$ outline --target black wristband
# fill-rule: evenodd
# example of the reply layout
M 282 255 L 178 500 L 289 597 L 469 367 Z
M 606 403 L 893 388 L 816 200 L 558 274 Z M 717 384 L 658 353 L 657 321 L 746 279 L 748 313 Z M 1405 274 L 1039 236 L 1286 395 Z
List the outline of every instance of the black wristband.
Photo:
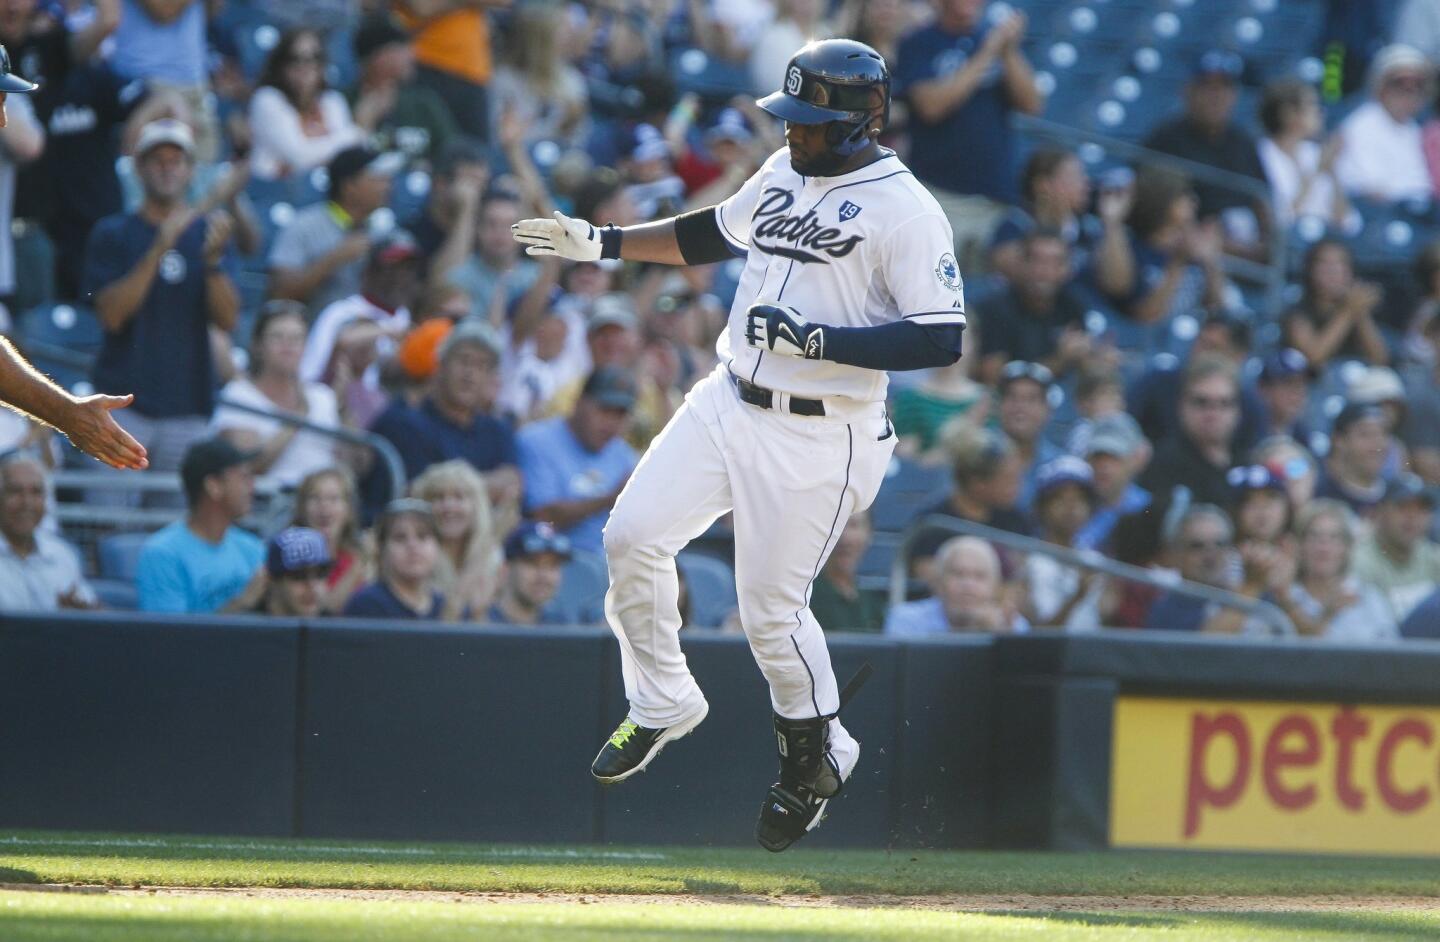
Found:
M 599 229 L 602 259 L 620 259 L 623 236 L 623 230 L 611 223 Z

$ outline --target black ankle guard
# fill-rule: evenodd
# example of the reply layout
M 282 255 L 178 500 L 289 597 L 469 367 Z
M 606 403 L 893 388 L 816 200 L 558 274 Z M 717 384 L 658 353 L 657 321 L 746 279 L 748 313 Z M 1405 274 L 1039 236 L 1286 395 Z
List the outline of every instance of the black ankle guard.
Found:
M 774 723 L 780 760 L 781 782 L 788 785 L 800 785 L 810 789 L 823 798 L 830 798 L 838 794 L 843 784 L 838 769 L 829 754 L 829 716 L 803 719 L 788 719 L 775 714 Z

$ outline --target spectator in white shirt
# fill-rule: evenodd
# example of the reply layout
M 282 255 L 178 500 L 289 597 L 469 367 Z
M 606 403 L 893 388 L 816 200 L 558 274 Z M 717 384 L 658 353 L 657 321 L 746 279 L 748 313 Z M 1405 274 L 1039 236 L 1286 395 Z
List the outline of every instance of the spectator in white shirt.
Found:
M 29 457 L 13 455 L 0 461 L 0 612 L 42 612 L 60 609 L 88 609 L 97 607 L 94 593 L 82 577 L 78 557 L 74 549 L 58 537 L 39 528 L 46 514 L 48 486 L 45 470 L 39 462 Z
M 356 122 L 342 93 L 326 87 L 324 46 L 317 32 L 301 29 L 283 35 L 268 58 L 250 102 L 249 121 L 252 138 L 251 169 L 256 179 L 284 179 L 327 163 L 339 150 L 362 141 L 364 131 Z
M 1314 138 L 1323 130 L 1323 119 L 1318 94 L 1312 86 L 1295 77 L 1276 80 L 1265 88 L 1258 115 L 1267 134 L 1258 143 L 1259 156 L 1271 189 L 1273 215 L 1278 224 L 1286 228 L 1301 217 L 1314 217 L 1335 228 L 1352 233 L 1359 230 L 1361 221 L 1335 177 L 1334 165 L 1339 153 L 1340 137 L 1333 137 L 1322 147 Z
M 322 383 L 301 381 L 299 369 L 307 332 L 304 304 L 294 301 L 268 301 L 257 319 L 250 348 L 250 375 L 234 379 L 221 390 L 222 400 L 278 414 L 287 414 L 330 429 L 340 427 L 340 415 L 335 392 Z M 212 431 L 229 439 L 238 449 L 257 453 L 251 467 L 267 480 L 281 487 L 293 487 L 309 474 L 335 463 L 335 439 L 272 419 L 221 404 L 211 422 Z
M 1417 117 L 1431 99 L 1434 75 L 1433 68 L 1421 53 L 1409 46 L 1395 43 L 1380 50 L 1371 62 L 1368 85 L 1371 98 L 1344 119 L 1337 131 L 1342 144 L 1335 168 L 1338 180 L 1351 195 L 1388 203 L 1429 198 L 1432 188 Z

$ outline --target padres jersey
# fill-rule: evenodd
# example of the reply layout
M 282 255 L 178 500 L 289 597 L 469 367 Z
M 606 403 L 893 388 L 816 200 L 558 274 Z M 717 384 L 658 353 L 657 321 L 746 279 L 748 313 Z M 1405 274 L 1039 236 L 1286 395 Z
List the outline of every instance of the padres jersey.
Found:
M 795 308 L 807 322 L 843 327 L 871 327 L 906 318 L 921 324 L 965 324 L 963 284 L 954 254 L 952 229 L 935 200 L 892 152 L 863 167 L 838 176 L 803 177 L 792 168 L 788 148 L 781 148 L 732 196 L 716 207 L 719 229 L 735 251 L 746 253 L 746 262 L 725 330 L 717 343 L 717 351 L 735 375 L 766 387 L 803 397 L 841 396 L 863 401 L 884 400 L 888 382 L 887 373 L 831 362 L 779 356 L 745 343 L 746 311 L 756 301 Z

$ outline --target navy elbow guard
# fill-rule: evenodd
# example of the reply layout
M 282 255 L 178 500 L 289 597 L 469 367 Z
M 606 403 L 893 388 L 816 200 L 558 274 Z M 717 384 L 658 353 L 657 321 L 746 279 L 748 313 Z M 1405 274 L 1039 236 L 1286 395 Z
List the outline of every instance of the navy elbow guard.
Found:
M 682 257 L 687 265 L 702 265 L 726 260 L 735 256 L 722 234 L 716 217 L 717 207 L 710 206 L 675 216 L 674 226 L 676 242 Z

